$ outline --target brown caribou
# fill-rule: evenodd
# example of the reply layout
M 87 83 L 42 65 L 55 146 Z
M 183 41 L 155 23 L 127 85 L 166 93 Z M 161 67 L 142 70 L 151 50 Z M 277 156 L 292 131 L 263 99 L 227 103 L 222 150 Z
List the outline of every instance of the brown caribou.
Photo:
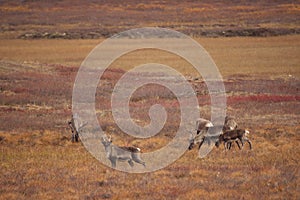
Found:
M 247 136 L 249 135 L 249 131 L 245 129 L 237 129 L 233 130 L 229 130 L 225 132 L 219 136 L 219 140 L 216 142 L 216 146 L 219 147 L 219 146 L 223 141 L 224 145 L 225 151 L 231 148 L 228 148 L 228 144 L 233 142 L 236 141 L 239 148 L 240 149 L 242 149 L 244 145 L 245 142 L 248 142 L 250 149 L 252 149 L 252 144 L 250 140 L 249 140 Z M 241 142 L 242 146 L 242 147 L 239 145 L 238 140 Z

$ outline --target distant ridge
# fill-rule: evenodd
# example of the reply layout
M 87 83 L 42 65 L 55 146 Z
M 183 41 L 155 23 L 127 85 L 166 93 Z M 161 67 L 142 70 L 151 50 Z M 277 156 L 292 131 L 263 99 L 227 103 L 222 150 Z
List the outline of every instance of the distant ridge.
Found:
M 20 0 L 8 1 L 4 0 L 0 2 L 0 10 L 1 14 L 0 23 L 0 38 L 8 38 L 37 39 L 41 38 L 54 39 L 58 38 L 71 39 L 81 39 L 106 38 L 123 31 L 135 28 L 148 27 L 154 27 L 169 28 L 189 35 L 195 37 L 221 37 L 248 36 L 253 37 L 257 36 L 262 37 L 292 34 L 299 34 L 300 30 L 300 5 L 299 1 L 285 1 L 283 0 L 271 1 L 264 0 L 260 1 L 216 1 L 204 0 L 200 1 L 196 0 L 183 1 L 177 0 L 169 1 L 157 0 L 159 1 L 133 0 L 116 1 L 118 0 L 106 1 L 60 0 L 48 1 Z

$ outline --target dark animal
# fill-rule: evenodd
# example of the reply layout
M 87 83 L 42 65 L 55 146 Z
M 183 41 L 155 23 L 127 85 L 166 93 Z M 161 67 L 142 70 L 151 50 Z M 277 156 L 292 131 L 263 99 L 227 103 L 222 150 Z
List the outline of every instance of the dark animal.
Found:
M 71 141 L 74 142 L 79 142 L 79 134 L 83 127 L 87 125 L 87 123 L 82 123 L 80 119 L 79 118 L 78 114 L 75 114 L 74 116 L 73 114 L 70 121 L 68 121 L 68 124 L 72 132 L 72 136 Z
M 237 129 L 238 125 L 235 119 L 235 117 L 231 116 L 227 116 L 226 115 L 225 120 L 222 131 L 224 131 L 220 134 L 222 134 L 227 131 L 232 130 L 233 130 Z M 234 141 L 228 141 L 226 145 L 226 147 L 229 151 L 230 150 Z M 240 144 L 239 144 L 238 140 L 235 141 L 236 143 L 239 147 L 240 149 Z
M 219 146 L 223 141 L 225 150 L 225 152 L 228 148 L 228 144 L 233 142 L 237 142 L 239 149 L 242 149 L 244 145 L 245 142 L 248 142 L 250 147 L 250 149 L 252 149 L 252 145 L 251 141 L 246 137 L 249 135 L 249 131 L 245 129 L 237 129 L 233 130 L 230 130 L 225 132 L 219 136 L 219 140 L 216 142 L 216 146 L 219 147 Z M 239 145 L 238 140 L 241 142 L 242 146 L 242 147 Z

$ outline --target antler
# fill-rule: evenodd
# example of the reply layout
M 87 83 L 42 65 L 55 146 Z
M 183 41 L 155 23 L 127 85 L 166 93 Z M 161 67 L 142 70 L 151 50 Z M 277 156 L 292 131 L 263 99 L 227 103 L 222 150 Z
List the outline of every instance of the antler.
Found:
M 82 129 L 83 128 L 89 123 L 87 122 L 84 123 L 79 125 L 78 131 L 79 133 Z

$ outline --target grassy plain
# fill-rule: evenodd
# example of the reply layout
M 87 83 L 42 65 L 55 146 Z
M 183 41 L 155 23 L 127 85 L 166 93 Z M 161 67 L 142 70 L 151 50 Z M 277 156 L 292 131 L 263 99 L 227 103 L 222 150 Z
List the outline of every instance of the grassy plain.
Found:
M 217 38 L 196 38 L 195 40 L 207 50 L 215 62 L 223 76 L 234 74 L 267 75 L 275 75 L 280 76 L 291 75 L 299 77 L 299 47 L 300 43 L 299 39 L 299 35 L 293 35 L 291 36 L 265 37 L 239 37 Z M 58 39 L 56 40 L 0 40 L 0 54 L 2 60 L 12 61 L 20 63 L 39 64 L 52 64 L 78 67 L 92 49 L 104 39 L 92 40 L 64 40 Z M 161 52 L 149 52 L 145 51 L 138 54 L 132 54 L 124 59 L 119 59 L 117 63 L 111 67 L 121 68 L 126 70 L 137 62 L 145 63 L 144 59 L 155 59 L 156 55 L 160 55 L 157 61 L 161 61 L 172 66 L 186 74 L 194 75 L 191 67 L 187 67 L 187 64 L 177 58 L 175 62 L 172 55 L 161 55 Z
M 0 104 L 0 199 L 214 199 L 300 199 L 299 145 L 300 81 L 299 55 L 300 49 L 300 35 L 292 36 L 246 38 L 195 38 L 210 53 L 224 78 L 228 103 L 227 114 L 236 116 L 239 126 L 249 128 L 254 149 L 250 152 L 247 145 L 241 152 L 235 145 L 232 151 L 225 153 L 222 148 L 216 148 L 204 159 L 197 158 L 197 150 L 187 151 L 178 161 L 163 169 L 152 173 L 142 174 L 129 174 L 116 171 L 103 165 L 91 156 L 81 143 L 71 143 L 69 130 L 66 123 L 71 114 L 72 88 L 79 65 L 88 54 L 101 40 L 0 40 L 0 71 L 1 75 Z M 174 107 L 176 100 L 168 95 L 158 101 L 154 92 L 149 96 L 147 91 L 138 93 L 136 101 L 131 104 L 133 116 L 147 123 L 149 106 L 154 102 L 162 103 L 172 114 L 165 127 L 158 136 L 144 140 L 137 140 L 126 137 L 114 123 L 110 109 L 110 92 L 117 79 L 131 66 L 144 61 L 156 60 L 158 52 L 146 51 L 126 56 L 117 61 L 108 72 L 104 76 L 105 85 L 97 90 L 98 94 L 97 99 L 104 107 L 98 106 L 101 125 L 116 138 L 115 142 L 119 144 L 134 144 L 146 151 L 152 151 L 162 146 L 172 139 L 172 134 L 178 126 L 178 108 Z M 184 61 L 163 53 L 161 61 L 179 70 L 188 77 L 199 77 Z M 198 96 L 203 118 L 210 118 L 209 100 L 205 101 L 205 83 L 196 81 L 191 81 L 194 88 L 200 91 Z

